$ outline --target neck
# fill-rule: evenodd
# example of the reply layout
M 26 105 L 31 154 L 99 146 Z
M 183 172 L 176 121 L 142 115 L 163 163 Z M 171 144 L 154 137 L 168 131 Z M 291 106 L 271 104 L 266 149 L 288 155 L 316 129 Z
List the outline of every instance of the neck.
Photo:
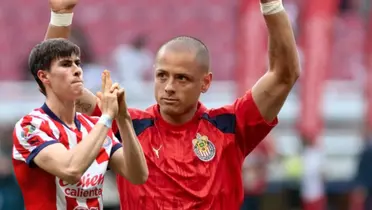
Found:
M 182 125 L 190 121 L 194 116 L 197 110 L 197 105 L 191 109 L 183 114 L 179 115 L 170 115 L 166 113 L 164 113 L 160 108 L 160 113 L 162 117 L 164 120 L 165 121 L 170 124 L 175 125 L 177 126 Z
M 69 101 L 63 100 L 52 94 L 51 95 L 47 97 L 46 102 L 47 105 L 52 112 L 63 122 L 67 125 L 71 127 L 75 127 L 74 121 L 75 113 L 75 102 L 73 101 Z

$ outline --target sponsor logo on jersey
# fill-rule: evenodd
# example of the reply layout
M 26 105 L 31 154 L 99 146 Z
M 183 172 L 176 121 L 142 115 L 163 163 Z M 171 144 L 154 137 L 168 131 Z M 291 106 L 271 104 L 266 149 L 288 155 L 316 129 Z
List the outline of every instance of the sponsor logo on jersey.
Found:
M 197 132 L 196 138 L 192 140 L 193 148 L 193 150 L 197 157 L 201 160 L 207 162 L 213 159 L 216 153 L 216 149 L 213 143 L 209 140 L 207 136 L 203 136 L 198 133 Z
M 85 174 L 80 180 L 79 182 L 73 185 L 71 185 L 66 182 L 62 180 L 59 180 L 59 184 L 66 196 L 75 198 L 77 197 L 92 198 L 96 198 L 102 196 L 102 193 L 103 189 L 102 189 L 104 181 L 104 175 L 102 174 L 93 175 L 91 174 Z

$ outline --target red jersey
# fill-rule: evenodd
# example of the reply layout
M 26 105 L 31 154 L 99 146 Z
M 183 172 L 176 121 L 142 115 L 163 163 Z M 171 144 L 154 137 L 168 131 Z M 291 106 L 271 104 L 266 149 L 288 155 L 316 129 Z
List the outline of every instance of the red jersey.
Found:
M 116 139 L 111 130 L 96 159 L 82 176 L 81 180 L 77 183 L 72 185 L 67 183 L 55 176 L 37 167 L 33 162 L 33 158 L 43 149 L 49 145 L 56 143 L 61 143 L 68 149 L 72 148 L 79 143 L 82 139 L 86 137 L 99 118 L 93 117 L 87 117 L 77 112 L 75 119 L 76 129 L 71 129 L 66 125 L 44 104 L 42 108 L 36 109 L 16 123 L 13 135 L 13 164 L 15 175 L 22 192 L 26 209 L 29 210 L 103 210 L 102 190 L 103 190 L 104 175 L 107 170 L 109 158 L 115 151 L 121 147 L 121 143 Z
M 271 123 L 265 122 L 252 98 L 251 92 L 247 92 L 243 97 L 236 100 L 233 104 L 216 109 L 208 109 L 200 103 L 194 118 L 189 122 L 181 126 L 174 126 L 164 121 L 160 115 L 158 105 L 154 105 L 145 111 L 135 110 L 130 110 L 134 128 L 139 139 L 146 157 L 149 170 L 149 176 L 147 182 L 142 185 L 134 185 L 118 175 L 117 180 L 122 210 L 166 210 L 170 209 L 185 210 L 224 210 L 228 209 L 239 210 L 243 199 L 242 170 L 243 160 L 270 131 L 277 123 L 277 118 Z M 97 108 L 95 114 L 100 114 Z

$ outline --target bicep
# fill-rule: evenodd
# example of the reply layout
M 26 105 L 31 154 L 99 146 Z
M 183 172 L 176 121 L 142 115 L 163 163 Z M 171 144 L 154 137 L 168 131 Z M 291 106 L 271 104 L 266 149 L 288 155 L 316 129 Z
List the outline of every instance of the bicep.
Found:
M 71 174 L 68 167 L 69 160 L 70 155 L 68 154 L 68 150 L 61 144 L 56 142 L 55 144 L 42 145 L 41 147 L 35 156 L 33 160 L 34 164 L 38 166 L 38 167 L 51 174 L 58 177 L 63 180 L 69 182 L 71 178 Z
M 275 72 L 269 71 L 263 76 L 259 79 L 257 83 L 253 86 L 252 91 L 252 96 L 262 116 L 266 121 L 270 121 L 274 120 L 279 113 L 287 97 L 293 86 L 293 84 L 283 82 L 280 78 Z
M 34 167 L 35 165 L 49 173 L 54 175 L 64 180 L 69 181 L 68 171 L 66 166 L 69 160 L 68 150 L 53 137 L 51 129 L 48 129 L 48 124 L 47 122 L 37 118 L 32 119 L 28 117 L 23 120 L 23 122 L 16 125 L 13 135 L 14 148 L 13 157 L 15 160 L 19 160 L 24 162 L 30 166 L 28 167 Z M 29 120 L 31 122 L 24 123 Z

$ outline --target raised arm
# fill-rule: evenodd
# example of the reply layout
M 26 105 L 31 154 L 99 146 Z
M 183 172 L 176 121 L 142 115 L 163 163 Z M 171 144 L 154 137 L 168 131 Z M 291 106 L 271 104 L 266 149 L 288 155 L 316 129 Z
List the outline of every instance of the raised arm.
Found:
M 78 1 L 79 0 L 49 0 L 49 4 L 51 9 L 51 17 L 50 21 L 45 37 L 45 39 L 59 38 L 63 38 L 68 39 L 71 31 L 71 26 L 73 15 L 73 10 L 76 5 Z
M 268 72 L 256 83 L 252 89 L 252 96 L 262 116 L 266 121 L 270 122 L 275 119 L 283 105 L 289 93 L 299 76 L 300 69 L 298 56 L 293 31 L 287 14 L 283 8 L 281 0 L 261 0 L 261 7 L 269 33 L 269 62 L 270 66 Z
M 77 4 L 79 0 L 49 0 L 49 4 L 51 9 L 51 18 L 45 37 L 45 39 L 59 38 L 63 38 L 68 39 L 70 35 L 71 31 L 71 26 L 73 18 L 73 9 Z M 85 89 L 82 97 L 76 101 L 75 106 L 76 104 L 76 111 L 89 115 L 93 112 L 96 105 L 96 96 L 92 92 L 87 89 Z

